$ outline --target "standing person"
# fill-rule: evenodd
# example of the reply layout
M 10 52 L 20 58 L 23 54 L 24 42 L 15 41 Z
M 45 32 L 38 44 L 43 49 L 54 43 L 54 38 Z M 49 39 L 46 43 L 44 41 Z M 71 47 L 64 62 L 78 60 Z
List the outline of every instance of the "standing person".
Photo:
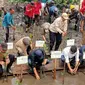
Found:
M 31 44 L 31 39 L 28 37 L 24 37 L 22 38 L 18 41 L 17 41 L 15 45 L 18 55 L 18 56 L 23 55 L 25 55 L 26 57 L 27 53 L 26 51 L 27 47 Z
M 16 28 L 14 25 L 13 17 L 14 11 L 14 9 L 10 8 L 9 11 L 9 13 L 8 11 L 4 17 L 3 22 L 3 26 L 6 30 L 6 37 L 5 42 L 8 42 L 9 38 L 9 36 L 10 26 L 13 30 L 13 32 Z M 14 31 L 13 33 L 13 40 L 15 40 Z
M 82 43 L 80 44 L 85 45 L 85 16 L 83 16 L 81 17 L 80 30 L 82 34 Z
M 1 9 L 3 12 L 5 16 L 7 13 L 4 7 L 2 7 Z
M 58 13 L 59 11 L 57 7 L 55 6 L 55 2 L 53 0 L 50 4 L 49 11 L 49 22 L 52 23 L 51 17 L 52 18 L 57 18 L 58 17 Z
M 71 74 L 76 74 L 78 70 L 79 65 L 81 64 L 83 59 L 82 60 L 82 55 L 80 53 L 78 48 L 74 45 L 74 46 L 64 48 L 62 52 L 62 54 L 61 59 L 63 63 L 65 62 L 67 67 L 65 68 L 69 68 L 68 69 Z
M 79 18 L 79 11 L 75 9 L 75 6 L 74 5 L 70 5 L 71 14 L 69 16 L 70 20 L 75 19 L 75 29 L 73 30 L 78 30 L 78 26 Z
M 53 48 L 54 44 L 55 44 L 55 46 L 54 50 L 58 50 L 59 47 L 62 41 L 62 36 L 65 36 L 67 32 L 68 22 L 68 15 L 66 13 L 62 13 L 62 15 L 55 20 L 50 26 L 49 31 L 50 29 L 50 52 Z M 57 43 L 55 43 L 55 42 L 56 42 Z
M 80 26 L 80 30 L 82 34 L 82 45 L 85 45 L 85 0 L 82 2 L 82 8 L 80 9 L 81 15 L 81 21 Z
M 35 9 L 34 13 L 35 17 L 35 23 L 36 21 L 38 25 L 40 19 L 41 13 L 41 7 L 42 9 L 41 1 L 39 0 L 36 2 L 35 3 Z
M 26 5 L 24 14 L 25 16 L 25 24 L 28 26 L 26 27 L 30 27 L 32 25 L 34 21 L 34 17 L 35 5 L 33 1 L 30 2 L 30 3 Z M 28 30 L 29 29 L 26 29 L 26 33 Z

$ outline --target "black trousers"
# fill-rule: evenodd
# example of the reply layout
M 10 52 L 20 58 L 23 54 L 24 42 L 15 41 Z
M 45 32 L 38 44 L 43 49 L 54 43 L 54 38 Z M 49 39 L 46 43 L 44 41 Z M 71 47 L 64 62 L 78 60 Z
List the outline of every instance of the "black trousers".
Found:
M 5 42 L 8 42 L 9 38 L 9 29 L 11 28 L 7 27 L 4 29 L 6 29 L 6 33 L 5 36 L 6 34 L 6 38 Z M 15 40 L 15 31 L 13 29 L 13 40 Z M 12 33 L 12 30 L 11 31 Z
M 50 31 L 49 35 L 50 33 L 50 52 L 53 48 L 54 44 L 55 44 L 54 50 L 56 51 L 56 49 L 57 51 L 62 41 L 62 34 L 58 33 L 54 33 Z
M 9 27 L 6 27 L 6 42 L 8 42 L 9 36 Z

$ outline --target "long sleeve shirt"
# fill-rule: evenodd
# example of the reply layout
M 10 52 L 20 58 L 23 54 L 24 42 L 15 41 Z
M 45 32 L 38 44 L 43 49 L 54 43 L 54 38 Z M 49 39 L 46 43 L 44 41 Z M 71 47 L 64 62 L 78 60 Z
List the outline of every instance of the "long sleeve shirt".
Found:
M 67 27 L 68 25 L 67 20 L 63 21 L 61 17 L 58 18 L 51 24 L 49 29 L 51 32 L 58 33 L 58 31 L 61 35 L 62 33 L 67 31 Z
M 12 25 L 14 25 L 13 17 L 11 13 L 10 15 L 9 11 L 4 17 L 2 25 L 4 26 L 2 27 L 8 27 Z

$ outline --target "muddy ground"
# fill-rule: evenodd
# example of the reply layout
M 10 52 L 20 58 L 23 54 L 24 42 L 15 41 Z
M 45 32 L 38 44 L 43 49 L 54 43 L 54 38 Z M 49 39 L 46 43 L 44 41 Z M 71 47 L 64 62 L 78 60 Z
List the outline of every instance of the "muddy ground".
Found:
M 21 11 L 20 13 L 16 12 L 14 16 L 14 20 L 17 28 L 15 32 L 15 37 L 16 41 L 15 39 L 14 44 L 21 38 L 25 36 L 29 36 L 33 35 L 33 38 L 32 39 L 34 43 L 35 41 L 41 39 L 42 41 L 42 37 L 41 32 L 42 34 L 41 27 L 39 26 L 33 25 L 27 33 L 24 31 L 22 26 L 19 26 L 23 23 L 22 20 L 23 13 Z M 45 77 L 40 80 L 39 81 L 34 78 L 33 76 L 29 75 L 30 74 L 24 75 L 24 77 L 23 84 L 21 85 L 41 85 L 39 84 L 44 85 L 63 85 L 62 83 L 62 78 L 61 71 L 57 71 L 57 79 L 54 81 L 52 77 L 52 72 L 46 72 L 46 77 Z M 69 85 L 67 84 L 72 85 L 85 85 L 85 75 L 81 72 L 80 71 L 77 75 L 73 75 L 73 76 L 67 73 L 65 75 L 65 83 L 64 85 Z M 79 31 L 76 31 L 72 29 L 68 29 L 68 31 L 67 36 L 63 38 L 63 41 L 60 47 L 60 51 L 61 50 L 65 47 L 66 47 L 66 40 L 68 39 L 72 39 L 72 38 L 76 40 L 76 45 L 79 46 L 81 45 L 81 37 L 82 39 L 81 34 Z M 0 28 L 0 42 L 3 42 L 5 38 L 5 31 L 1 26 Z M 3 83 L 2 84 L 2 80 L 0 80 L 0 85 L 11 85 L 11 80 L 13 77 L 11 76 L 9 77 L 8 78 L 8 84 L 7 82 Z M 13 50 L 9 50 L 9 53 L 12 53 L 16 55 L 16 53 L 15 46 Z M 5 6 L 7 9 L 11 7 L 11 6 L 15 7 L 13 5 L 6 3 L 6 6 Z M 12 38 L 12 34 L 10 31 L 10 37 L 9 42 L 13 42 Z M 11 31 L 11 28 L 10 29 Z

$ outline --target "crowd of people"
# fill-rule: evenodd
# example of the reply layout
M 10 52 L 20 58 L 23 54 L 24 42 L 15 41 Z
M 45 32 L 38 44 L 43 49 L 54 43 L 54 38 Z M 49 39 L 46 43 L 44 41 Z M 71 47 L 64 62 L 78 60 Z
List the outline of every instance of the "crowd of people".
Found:
M 68 26 L 71 20 L 75 19 L 76 20 L 75 25 L 75 32 L 76 32 L 78 28 L 81 31 L 82 35 L 82 42 L 80 48 L 79 48 L 75 45 L 68 47 L 64 48 L 62 51 L 61 59 L 62 63 L 66 63 L 66 67 L 68 71 L 72 74 L 76 74 L 78 70 L 78 69 L 84 62 L 83 57 L 85 49 L 85 0 L 83 0 L 81 9 L 80 10 L 76 10 L 74 5 L 70 5 L 70 14 L 66 9 L 66 7 L 63 7 L 62 9 L 62 13 L 59 13 L 59 9 L 58 8 L 52 0 L 48 3 L 48 2 L 43 5 L 40 0 L 36 1 L 37 2 L 32 1 L 25 6 L 24 9 L 25 22 L 24 22 L 28 28 L 31 24 L 36 23 L 37 26 L 40 19 L 42 19 L 42 16 L 48 15 L 45 17 L 49 16 L 50 19 L 49 22 L 45 22 L 40 26 L 43 30 L 41 36 L 42 34 L 42 40 L 46 41 L 44 42 L 49 42 L 49 52 L 54 51 L 52 50 L 57 51 L 59 49 L 60 45 L 62 42 L 62 37 L 68 36 L 67 35 L 67 34 L 69 26 Z M 40 77 L 38 73 L 38 68 L 39 70 L 41 66 L 51 63 L 50 62 L 46 57 L 46 53 L 43 49 L 39 48 L 35 48 L 33 47 L 33 43 L 29 36 L 27 36 L 22 38 L 16 42 L 15 47 L 17 52 L 17 56 L 28 56 L 28 64 L 30 68 L 30 71 L 35 74 L 36 79 L 40 80 Z M 4 8 L 2 8 L 3 14 L 4 12 L 4 17 L 2 25 L 4 30 L 5 30 L 5 41 L 2 41 L 4 42 L 0 44 L 0 76 L 2 76 L 4 71 L 3 71 L 5 63 L 7 67 L 6 71 L 9 73 L 12 73 L 10 69 L 11 69 L 12 64 L 16 61 L 16 59 L 15 55 L 7 53 L 7 42 L 9 42 L 9 33 L 12 27 L 13 35 L 13 40 L 16 40 L 15 36 L 16 28 L 15 23 L 14 25 L 13 15 L 15 12 L 13 8 L 10 8 L 9 11 L 4 10 Z M 55 17 L 55 20 L 53 22 L 51 21 L 52 17 Z M 78 24 L 79 22 L 79 26 Z

